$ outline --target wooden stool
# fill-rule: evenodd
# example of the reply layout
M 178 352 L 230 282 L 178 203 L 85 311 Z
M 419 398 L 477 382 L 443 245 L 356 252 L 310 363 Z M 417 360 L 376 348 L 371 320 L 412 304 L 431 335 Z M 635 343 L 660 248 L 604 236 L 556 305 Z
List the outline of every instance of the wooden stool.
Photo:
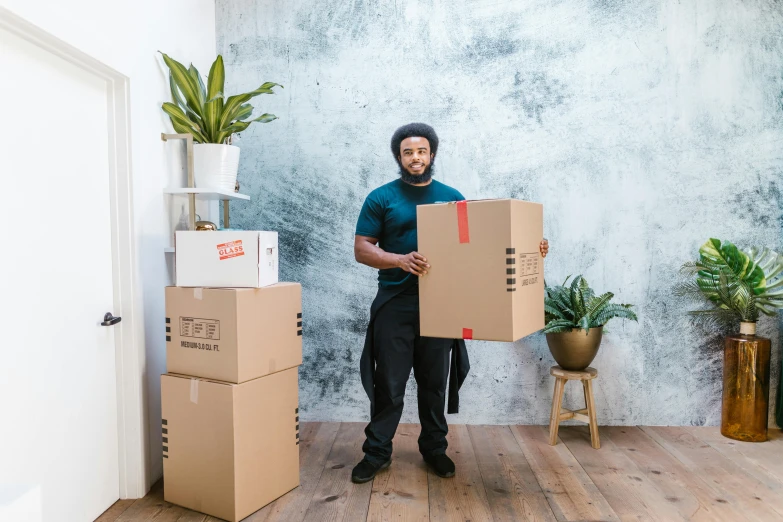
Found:
M 553 366 L 550 370 L 551 375 L 556 378 L 550 420 L 550 432 L 549 445 L 556 445 L 560 420 L 574 419 L 589 424 L 592 447 L 596 449 L 600 449 L 600 443 L 594 403 L 594 399 L 591 382 L 597 375 L 597 369 L 589 367 L 582 371 L 567 371 L 558 366 Z M 586 408 L 573 411 L 561 408 L 565 385 L 568 380 L 582 380 Z

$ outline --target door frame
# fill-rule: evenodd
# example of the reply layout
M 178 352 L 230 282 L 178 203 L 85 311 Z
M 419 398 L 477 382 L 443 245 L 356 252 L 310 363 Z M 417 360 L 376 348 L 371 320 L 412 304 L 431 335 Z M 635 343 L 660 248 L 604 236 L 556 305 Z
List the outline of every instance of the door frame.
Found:
M 149 489 L 148 428 L 143 373 L 145 354 L 142 342 L 144 338 L 142 315 L 141 294 L 138 284 L 133 212 L 130 129 L 130 91 L 129 78 L 119 72 L 6 9 L 0 5 L 0 28 L 16 35 L 39 47 L 104 80 L 106 84 L 108 103 L 108 146 L 111 213 L 114 314 L 123 318 L 114 328 L 117 399 L 119 473 L 119 498 L 142 498 Z

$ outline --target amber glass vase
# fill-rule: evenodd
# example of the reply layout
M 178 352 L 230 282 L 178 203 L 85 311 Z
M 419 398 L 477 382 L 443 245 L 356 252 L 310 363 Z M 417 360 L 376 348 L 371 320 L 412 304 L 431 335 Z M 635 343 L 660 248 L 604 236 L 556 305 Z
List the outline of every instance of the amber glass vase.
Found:
M 755 323 L 742 323 L 740 334 L 728 336 L 725 341 L 724 356 L 721 434 L 732 439 L 750 442 L 762 442 L 767 440 L 771 344 L 770 339 L 755 336 Z

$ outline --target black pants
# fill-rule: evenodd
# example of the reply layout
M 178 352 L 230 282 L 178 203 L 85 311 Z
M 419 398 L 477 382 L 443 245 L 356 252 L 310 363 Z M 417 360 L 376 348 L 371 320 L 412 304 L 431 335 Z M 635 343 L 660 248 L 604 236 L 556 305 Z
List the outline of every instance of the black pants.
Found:
M 446 436 L 448 431 L 445 415 L 446 390 L 449 367 L 449 356 L 452 340 L 448 339 L 421 337 L 419 333 L 419 307 L 418 284 L 411 289 L 400 294 L 381 307 L 374 321 L 373 344 L 376 366 L 374 375 L 375 393 L 375 411 L 365 431 L 366 438 L 363 449 L 367 459 L 375 464 L 379 464 L 389 459 L 392 453 L 392 441 L 403 411 L 405 388 L 412 368 L 418 389 L 418 405 L 421 433 L 418 442 L 421 455 L 435 455 L 445 453 L 447 446 Z

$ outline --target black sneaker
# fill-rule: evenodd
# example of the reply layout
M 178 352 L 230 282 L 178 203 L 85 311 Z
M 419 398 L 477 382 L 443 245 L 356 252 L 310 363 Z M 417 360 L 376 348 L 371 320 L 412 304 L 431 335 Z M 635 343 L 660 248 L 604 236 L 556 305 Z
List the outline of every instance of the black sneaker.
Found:
M 365 458 L 353 468 L 351 478 L 352 482 L 359 484 L 368 482 L 374 478 L 378 472 L 389 467 L 391 463 L 390 459 L 380 465 L 373 464 Z
M 452 478 L 455 474 L 455 464 L 446 454 L 439 454 L 438 455 L 424 456 L 425 461 L 440 478 Z

